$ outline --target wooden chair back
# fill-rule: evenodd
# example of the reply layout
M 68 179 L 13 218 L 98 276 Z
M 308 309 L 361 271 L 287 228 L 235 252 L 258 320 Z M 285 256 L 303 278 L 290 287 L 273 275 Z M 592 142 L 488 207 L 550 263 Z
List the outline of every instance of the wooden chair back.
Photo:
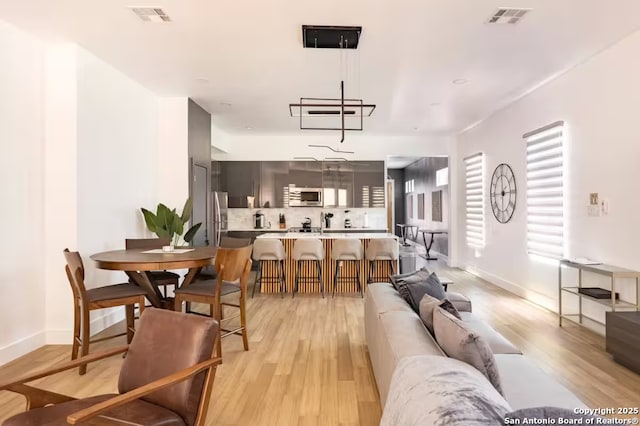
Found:
M 220 247 L 225 248 L 239 248 L 249 246 L 251 245 L 251 238 L 242 238 L 230 237 L 222 236 L 220 243 Z
M 137 238 L 133 239 L 127 238 L 125 241 L 125 249 L 158 249 L 164 246 L 170 245 L 170 238 Z
M 216 252 L 216 258 L 215 262 L 218 275 L 218 284 L 217 289 L 221 290 L 223 281 L 233 283 L 238 281 L 243 290 L 246 290 L 247 282 L 251 267 L 251 260 L 252 246 L 237 248 L 219 248 Z
M 80 256 L 79 252 L 72 252 L 67 248 L 64 249 L 64 255 L 67 263 L 65 270 L 75 299 L 85 300 L 86 292 L 86 288 L 84 282 L 85 272 L 81 256 Z

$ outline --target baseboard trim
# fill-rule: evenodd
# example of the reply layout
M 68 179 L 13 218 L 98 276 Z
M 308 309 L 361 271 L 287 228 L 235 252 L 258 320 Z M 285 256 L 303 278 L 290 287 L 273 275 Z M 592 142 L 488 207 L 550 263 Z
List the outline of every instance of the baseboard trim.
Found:
M 554 313 L 558 312 L 557 300 L 551 298 L 540 293 L 522 287 L 512 282 L 483 270 L 466 265 L 460 265 L 460 269 L 461 269 L 508 291 L 512 293 L 544 308 Z
M 28 336 L 0 348 L 0 366 L 8 363 L 45 345 L 71 345 L 73 337 L 73 329 L 66 330 L 51 330 L 41 331 Z M 92 336 L 119 322 L 125 320 L 125 314 L 121 308 L 112 309 L 96 318 L 91 321 L 91 328 Z
M 46 339 L 45 332 L 40 331 L 9 344 L 1 348 L 0 349 L 0 365 L 3 365 L 16 359 L 23 355 L 33 351 L 45 345 Z
M 105 309 L 103 314 L 96 318 L 92 318 L 90 328 L 92 336 L 125 319 L 125 314 L 122 308 L 114 308 L 107 310 Z M 72 328 L 67 330 L 47 330 L 46 335 L 46 344 L 72 344 L 73 332 Z

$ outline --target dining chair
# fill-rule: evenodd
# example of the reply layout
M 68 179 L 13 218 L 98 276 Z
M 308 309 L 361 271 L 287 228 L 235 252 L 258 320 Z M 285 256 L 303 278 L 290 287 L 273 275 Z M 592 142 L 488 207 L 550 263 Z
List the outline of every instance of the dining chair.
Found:
M 249 350 L 246 323 L 246 303 L 247 283 L 251 267 L 251 258 L 252 246 L 237 248 L 219 248 L 216 253 L 215 265 L 218 275 L 216 280 L 197 281 L 176 290 L 175 297 L 175 311 L 182 311 L 182 302 L 209 304 L 209 315 L 215 318 L 220 322 L 240 317 L 240 327 L 231 330 L 225 329 L 220 324 L 220 339 L 217 346 L 217 356 L 221 357 L 221 338 L 234 334 L 242 334 L 244 350 Z M 240 314 L 222 319 L 222 311 L 223 305 L 238 308 Z M 235 293 L 239 293 L 238 303 L 221 303 L 222 297 Z
M 129 345 L 90 355 L 5 384 L 0 384 L 0 391 L 9 391 L 25 395 L 27 402 L 26 411 L 4 421 L 3 426 L 21 426 L 70 424 L 167 426 L 172 425 L 204 426 L 206 419 L 213 382 L 220 359 L 212 357 L 219 333 L 219 323 L 213 319 L 177 313 L 172 311 L 151 308 L 144 311 L 140 319 L 138 330 Z M 107 394 L 80 399 L 36 388 L 26 383 L 77 367 L 83 363 L 93 362 L 122 353 L 126 354 L 120 370 L 118 385 L 118 394 Z
M 137 303 L 141 314 L 145 309 L 145 290 L 132 283 L 115 284 L 94 288 L 87 290 L 85 284 L 85 271 L 81 256 L 78 252 L 72 252 L 66 247 L 64 254 L 67 263 L 65 270 L 72 290 L 74 302 L 74 329 L 71 360 L 77 359 L 79 350 L 82 358 L 88 354 L 90 343 L 95 343 L 127 334 L 127 343 L 131 342 L 135 331 L 134 324 L 134 307 Z M 90 340 L 90 311 L 120 306 L 125 306 L 127 332 L 97 339 Z M 79 368 L 79 375 L 85 375 L 87 364 L 81 364 Z
M 180 276 L 175 273 L 167 271 L 148 271 L 146 273 L 150 281 L 157 286 L 162 287 L 164 299 L 167 297 L 167 286 L 173 286 L 175 290 L 178 285 Z M 170 244 L 170 238 L 151 238 L 145 239 L 139 238 L 133 239 L 127 238 L 125 241 L 125 249 L 139 249 L 143 250 L 148 249 L 159 249 Z
M 246 247 L 251 245 L 251 238 L 241 238 L 222 236 L 221 238 L 219 247 L 224 248 L 235 248 Z M 217 278 L 217 274 L 214 266 L 210 266 L 203 268 L 196 278 L 196 280 L 208 280 Z

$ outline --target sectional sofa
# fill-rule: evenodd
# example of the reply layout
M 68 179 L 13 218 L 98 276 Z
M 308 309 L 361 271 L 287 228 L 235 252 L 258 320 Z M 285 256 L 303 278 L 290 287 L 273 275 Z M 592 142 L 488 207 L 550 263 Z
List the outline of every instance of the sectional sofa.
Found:
M 471 301 L 461 294 L 448 292 L 447 297 L 458 310 L 465 324 L 488 343 L 494 355 L 502 386 L 501 396 L 478 371 L 459 361 L 448 358 L 423 323 L 420 317 L 389 283 L 374 283 L 369 285 L 365 300 L 365 333 L 370 357 L 383 408 L 383 423 L 390 418 L 396 419 L 390 423 L 399 422 L 398 413 L 414 412 L 415 416 L 403 418 L 420 419 L 420 410 L 427 411 L 430 405 L 439 402 L 427 400 L 419 394 L 430 387 L 461 387 L 460 383 L 446 383 L 446 381 L 465 381 L 453 374 L 463 371 L 472 376 L 473 387 L 497 404 L 501 416 L 510 410 L 548 406 L 570 409 L 588 408 L 573 394 L 521 352 L 509 341 L 471 312 Z M 396 399 L 387 401 L 389 393 L 396 394 Z M 403 407 L 398 407 L 398 395 L 401 396 Z M 435 378 L 435 371 L 441 372 Z M 440 407 L 440 412 L 447 411 Z

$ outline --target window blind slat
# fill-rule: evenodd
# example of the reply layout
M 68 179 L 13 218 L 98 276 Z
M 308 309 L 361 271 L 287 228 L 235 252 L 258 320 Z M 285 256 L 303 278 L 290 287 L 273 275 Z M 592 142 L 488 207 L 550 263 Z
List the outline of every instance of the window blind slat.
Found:
M 468 246 L 479 248 L 484 246 L 484 183 L 483 179 L 484 173 L 484 158 L 483 153 L 477 153 L 465 159 L 465 170 L 466 222 L 466 238 Z
M 564 123 L 559 122 L 523 136 L 527 144 L 527 246 L 528 253 L 556 259 L 564 256 L 564 190 L 563 186 L 564 172 Z

